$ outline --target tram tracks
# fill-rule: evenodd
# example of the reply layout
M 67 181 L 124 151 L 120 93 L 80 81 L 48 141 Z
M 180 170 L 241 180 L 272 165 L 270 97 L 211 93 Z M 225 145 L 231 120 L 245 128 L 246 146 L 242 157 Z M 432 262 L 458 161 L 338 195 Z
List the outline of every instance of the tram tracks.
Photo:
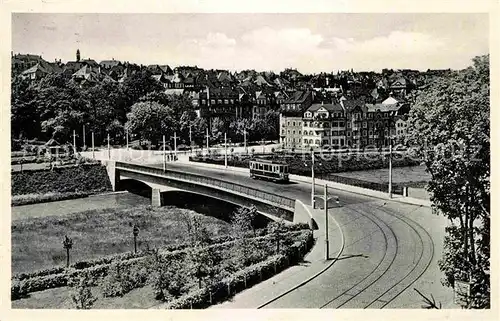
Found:
M 373 209 L 374 213 L 365 213 L 355 208 L 348 208 L 352 211 L 372 222 L 382 233 L 384 242 L 384 255 L 371 270 L 360 280 L 350 287 L 321 305 L 320 308 L 341 308 L 347 305 L 357 308 L 384 308 L 398 297 L 426 272 L 434 257 L 434 245 L 431 236 L 419 223 L 401 214 L 384 209 L 384 204 Z M 401 253 L 399 240 L 393 227 L 394 223 L 403 225 L 415 235 L 419 246 L 415 247 L 411 264 L 405 263 L 405 253 Z M 397 270 L 401 266 L 395 266 L 395 262 L 401 265 L 408 265 L 406 272 L 388 285 L 387 279 L 391 280 L 392 273 L 397 274 Z M 258 307 L 265 307 L 279 298 L 275 298 Z M 384 215 L 393 219 L 383 219 Z M 416 207 L 413 211 L 406 214 L 407 215 L 420 208 Z M 414 253 L 418 250 L 418 256 Z M 306 282 L 300 286 L 306 286 Z M 294 293 L 290 291 L 287 295 Z M 279 299 L 285 297 L 280 295 Z M 377 215 L 377 211 L 381 213 Z

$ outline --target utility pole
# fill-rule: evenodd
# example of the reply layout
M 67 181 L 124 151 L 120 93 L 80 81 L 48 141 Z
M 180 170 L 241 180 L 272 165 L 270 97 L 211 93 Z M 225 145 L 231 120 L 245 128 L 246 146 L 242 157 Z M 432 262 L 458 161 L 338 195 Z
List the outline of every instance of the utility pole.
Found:
M 389 184 L 388 188 L 389 198 L 392 198 L 392 140 L 390 136 L 389 139 Z
M 73 146 L 74 152 L 75 158 L 77 153 L 76 144 L 76 133 L 74 129 L 73 132 Z
M 189 128 L 189 133 L 190 147 L 191 153 L 192 151 L 192 145 L 193 147 L 192 140 L 192 125 L 190 125 Z
M 128 128 L 126 128 L 126 149 L 129 150 L 129 139 L 128 132 Z
M 110 150 L 110 135 L 108 132 L 107 136 L 108 148 L 108 159 L 110 159 L 110 153 L 111 155 Z
M 208 129 L 207 127 L 206 132 L 206 141 L 207 155 L 209 154 L 209 136 L 210 138 Z
M 262 152 L 264 155 L 265 151 L 264 139 L 261 140 L 262 148 Z
M 227 168 L 227 133 L 224 133 L 224 138 L 225 154 L 225 168 Z
M 327 261 L 329 258 L 329 239 L 328 220 L 328 188 L 327 184 L 325 184 L 324 191 L 324 200 L 325 220 L 325 257 Z
M 95 152 L 94 137 L 94 133 L 92 130 L 92 154 L 94 160 L 95 158 Z
M 83 149 L 85 149 L 86 145 L 85 125 L 83 125 Z
M 244 144 L 245 154 L 248 154 L 247 145 L 246 136 L 246 132 L 247 134 L 246 130 L 243 131 L 244 137 Z
M 311 205 L 314 210 L 315 207 L 314 197 L 315 193 L 315 177 L 314 168 L 315 160 L 314 155 L 314 151 L 311 147 L 311 156 L 312 160 L 311 171 L 312 178 L 311 197 Z
M 165 135 L 163 135 L 163 170 L 165 173 L 166 169 L 166 158 L 165 143 Z
M 177 158 L 177 139 L 180 138 L 176 136 L 176 132 L 174 132 L 174 136 L 172 137 L 171 136 L 171 140 L 173 138 L 174 140 L 174 150 L 175 158 Z

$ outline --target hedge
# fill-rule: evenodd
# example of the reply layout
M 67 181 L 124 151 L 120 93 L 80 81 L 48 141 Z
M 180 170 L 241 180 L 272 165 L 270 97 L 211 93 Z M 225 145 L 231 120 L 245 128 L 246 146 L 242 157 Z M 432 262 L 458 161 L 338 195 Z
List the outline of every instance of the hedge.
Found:
M 11 195 L 42 194 L 53 192 L 65 193 L 72 192 L 98 192 L 111 191 L 111 183 L 108 177 L 106 169 L 104 166 L 97 164 L 84 164 L 86 165 L 75 166 L 64 168 L 55 168 L 51 170 L 42 169 L 19 172 L 13 172 L 11 176 L 12 188 Z
M 17 195 L 13 196 L 11 200 L 11 206 L 19 206 L 40 203 L 52 202 L 57 201 L 74 199 L 87 197 L 93 193 L 81 192 L 57 193 L 50 193 L 52 192 L 44 194 L 37 194 Z
M 146 253 L 141 253 L 135 254 L 131 252 L 127 252 L 94 260 L 78 262 L 70 266 L 70 269 L 60 268 L 48 269 L 28 274 L 24 273 L 14 276 L 11 288 L 11 293 L 12 299 L 19 298 L 28 293 L 66 286 L 71 280 L 76 278 L 83 273 L 87 273 L 93 282 L 106 276 L 111 265 L 114 264 L 121 268 L 150 268 L 149 258 L 152 257 Z M 169 260 L 178 260 L 183 258 L 186 253 L 186 248 L 180 250 L 167 252 L 160 252 L 159 255 L 162 259 Z M 220 251 L 231 249 L 233 241 L 211 245 L 208 247 L 217 247 Z M 256 240 L 265 241 L 272 240 L 275 235 L 267 235 L 255 238 Z M 303 238 L 303 231 L 288 232 L 302 240 Z
M 205 308 L 214 303 L 224 301 L 236 293 L 245 289 L 280 272 L 286 268 L 298 262 L 307 252 L 312 246 L 314 242 L 311 231 L 302 237 L 302 240 L 296 241 L 285 253 L 275 255 L 262 262 L 252 265 L 225 278 L 211 286 L 196 290 L 184 295 L 179 298 L 156 308 L 175 309 L 190 309 Z

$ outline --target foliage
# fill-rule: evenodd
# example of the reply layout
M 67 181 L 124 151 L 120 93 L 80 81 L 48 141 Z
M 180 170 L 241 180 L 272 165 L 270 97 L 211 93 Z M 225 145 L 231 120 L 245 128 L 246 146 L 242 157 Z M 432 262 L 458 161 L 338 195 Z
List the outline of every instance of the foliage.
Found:
M 256 231 L 254 225 L 254 221 L 257 215 L 257 209 L 253 204 L 250 208 L 245 207 L 241 207 L 236 210 L 233 214 L 231 221 L 233 229 L 237 236 L 249 231 L 253 231 L 255 237 Z
M 11 206 L 20 206 L 24 205 L 42 203 L 51 202 L 81 198 L 87 197 L 91 194 L 87 192 L 67 192 L 63 193 L 53 192 L 42 194 L 35 194 L 15 195 L 11 197 Z
M 113 263 L 110 267 L 107 274 L 101 282 L 101 289 L 104 297 L 109 297 L 122 296 L 131 290 L 143 286 L 146 282 L 149 275 L 149 271 L 145 266 L 137 265 L 133 266 L 121 265 Z
M 70 296 L 74 304 L 77 309 L 90 309 L 97 300 L 92 293 L 91 288 L 91 282 L 87 273 L 80 276 L 79 284 L 74 287 L 73 291 L 71 291 Z
M 489 277 L 490 263 L 490 148 L 489 135 L 490 129 L 489 112 L 489 55 L 474 58 L 474 66 L 452 73 L 446 77 L 437 78 L 429 87 L 418 96 L 414 108 L 410 111 L 408 142 L 416 155 L 422 158 L 432 178 L 428 185 L 434 210 L 446 216 L 453 225 L 446 229 L 444 254 L 439 264 L 446 277 L 444 284 L 452 287 L 455 280 L 472 281 L 471 292 L 473 300 L 468 307 L 479 308 L 487 308 L 490 304 L 490 281 Z
M 162 135 L 165 135 L 167 139 L 173 134 L 175 129 L 174 124 L 173 112 L 171 108 L 156 102 L 140 102 L 133 105 L 130 112 L 127 115 L 128 120 L 125 127 L 128 128 L 129 132 L 138 134 L 144 139 L 151 141 L 155 145 Z
M 13 172 L 11 177 L 12 187 L 12 195 L 41 194 L 52 192 L 64 193 L 108 191 L 111 190 L 111 184 L 104 166 L 92 164 L 94 165 L 84 165 L 75 167 L 61 168 L 56 168 L 52 171 L 46 170 L 38 170 L 19 172 Z
M 152 266 L 152 272 L 150 276 L 150 280 L 152 284 L 156 299 L 166 301 L 170 300 L 172 298 L 177 298 L 186 291 L 186 286 L 188 282 L 187 276 L 183 270 L 184 267 L 183 262 L 176 260 L 165 260 L 160 257 L 155 256 Z

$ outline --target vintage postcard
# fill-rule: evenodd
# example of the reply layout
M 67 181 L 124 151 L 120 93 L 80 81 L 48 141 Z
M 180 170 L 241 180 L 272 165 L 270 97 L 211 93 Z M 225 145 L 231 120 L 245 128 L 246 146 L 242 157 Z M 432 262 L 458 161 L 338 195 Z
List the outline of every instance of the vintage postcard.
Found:
M 493 20 L 498 19 L 498 3 L 434 2 L 355 1 L 351 4 L 321 1 L 238 4 L 233 2 L 169 1 L 163 4 L 138 1 L 95 3 L 7 1 L 2 7 L 5 42 L 2 48 L 2 111 L 3 193 L 2 243 L 3 284 L 2 315 L 7 320 L 111 315 L 132 319 L 139 317 L 158 318 L 268 319 L 337 318 L 457 318 L 498 319 L 496 253 L 492 231 L 491 168 L 491 80 L 496 81 Z

